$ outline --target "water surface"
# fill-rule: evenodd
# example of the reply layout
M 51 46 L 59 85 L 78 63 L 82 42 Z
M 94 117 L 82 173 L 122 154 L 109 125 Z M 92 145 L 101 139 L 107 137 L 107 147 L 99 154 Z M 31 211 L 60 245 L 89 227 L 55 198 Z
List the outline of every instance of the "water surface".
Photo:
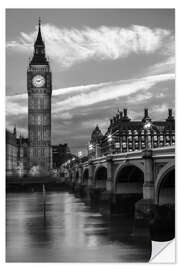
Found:
M 136 238 L 132 236 L 133 219 L 129 217 L 116 217 L 108 219 L 102 217 L 100 213 L 94 211 L 79 199 L 69 192 L 46 192 L 46 216 L 44 216 L 43 209 L 43 196 L 41 192 L 27 193 L 8 193 L 6 199 L 6 258 L 7 262 L 141 262 L 148 261 L 150 257 L 151 251 L 150 241 L 143 237 Z

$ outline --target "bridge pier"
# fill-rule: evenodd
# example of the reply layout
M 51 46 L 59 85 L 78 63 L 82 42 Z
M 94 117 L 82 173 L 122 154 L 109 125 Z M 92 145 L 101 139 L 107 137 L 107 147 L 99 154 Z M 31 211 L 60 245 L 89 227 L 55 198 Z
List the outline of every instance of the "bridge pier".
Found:
M 88 193 L 89 205 L 90 205 L 94 208 L 100 209 L 99 208 L 100 199 L 102 191 L 102 189 L 101 188 L 97 188 L 93 186 L 92 186 L 88 188 Z
M 112 157 L 110 156 L 108 157 L 107 158 L 107 175 L 106 188 L 107 192 L 112 193 L 114 192 L 113 187 L 113 168 Z
M 80 183 L 75 183 L 74 190 L 74 192 L 77 197 L 81 197 L 81 190 L 82 188 Z
M 141 228 L 141 235 L 143 226 L 145 228 L 150 227 L 151 219 L 152 221 L 155 211 L 156 208 L 155 203 L 155 192 L 154 181 L 153 166 L 152 151 L 150 150 L 146 150 L 143 152 L 144 166 L 145 170 L 144 171 L 144 176 L 143 195 L 143 199 L 142 199 L 135 204 L 135 214 L 134 212 L 135 220 L 135 229 L 136 233 L 138 231 L 138 227 Z
M 108 217 L 112 215 L 112 208 L 113 194 L 111 192 L 105 191 L 103 192 L 101 192 L 99 202 L 99 210 L 104 216 Z

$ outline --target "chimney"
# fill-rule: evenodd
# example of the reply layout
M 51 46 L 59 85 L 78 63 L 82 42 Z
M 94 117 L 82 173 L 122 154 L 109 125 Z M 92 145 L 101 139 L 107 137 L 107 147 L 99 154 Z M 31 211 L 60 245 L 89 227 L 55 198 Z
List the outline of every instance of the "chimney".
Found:
M 16 135 L 16 127 L 15 125 L 13 132 L 14 135 Z
M 144 122 L 151 121 L 151 117 L 150 119 L 148 112 L 148 108 L 145 108 L 144 111 L 144 116 L 142 120 L 142 122 Z
M 168 116 L 167 121 L 171 121 L 175 119 L 174 118 L 172 115 L 172 109 L 168 109 Z
M 127 115 L 127 109 L 125 108 L 123 109 L 124 113 L 124 116 L 126 119 Z
M 172 109 L 168 109 L 168 117 L 171 118 L 172 116 Z
M 147 118 L 148 116 L 148 109 L 146 107 L 144 110 L 144 118 Z

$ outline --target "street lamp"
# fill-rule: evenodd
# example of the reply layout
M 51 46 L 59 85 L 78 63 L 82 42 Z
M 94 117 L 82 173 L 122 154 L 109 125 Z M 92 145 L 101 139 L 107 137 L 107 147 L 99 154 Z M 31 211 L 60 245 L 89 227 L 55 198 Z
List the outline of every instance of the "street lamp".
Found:
M 82 151 L 79 151 L 78 153 L 78 157 L 81 162 L 82 152 Z
M 112 134 L 109 134 L 108 137 L 108 142 L 112 142 Z
M 145 141 L 146 145 L 146 149 L 150 149 L 151 147 L 151 132 L 150 131 L 152 127 L 152 123 L 149 121 L 145 122 L 145 123 L 143 127 L 146 132 L 145 135 L 146 143 Z
M 93 145 L 91 144 L 90 143 L 89 148 L 90 151 L 93 150 Z
M 147 130 L 151 128 L 152 124 L 151 122 L 148 122 L 144 124 L 144 129 Z
M 91 143 L 89 143 L 88 146 L 88 156 L 91 157 L 93 156 L 94 145 Z
M 108 136 L 108 140 L 110 151 L 111 154 L 112 152 L 112 143 L 113 137 L 112 139 L 112 134 L 109 134 Z
M 81 157 L 82 155 L 82 151 L 79 151 L 78 153 L 78 157 Z

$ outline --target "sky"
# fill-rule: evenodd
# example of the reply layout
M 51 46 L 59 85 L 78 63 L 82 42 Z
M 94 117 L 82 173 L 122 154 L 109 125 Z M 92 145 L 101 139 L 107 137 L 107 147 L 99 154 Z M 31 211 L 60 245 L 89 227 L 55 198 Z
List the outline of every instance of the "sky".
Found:
M 152 120 L 163 120 L 167 118 L 168 108 L 172 108 L 174 114 L 175 100 L 175 28 L 174 24 L 175 16 L 173 9 L 86 9 L 6 9 L 6 127 L 11 130 L 16 125 L 18 132 L 27 137 L 27 96 L 26 75 L 29 59 L 33 53 L 33 46 L 37 33 L 38 16 L 42 19 L 42 34 L 46 49 L 46 54 L 49 58 L 52 74 L 53 85 L 52 102 L 52 144 L 68 143 L 73 153 L 80 151 L 85 152 L 92 132 L 97 123 L 104 134 L 109 126 L 109 121 L 119 110 L 128 109 L 128 116 L 133 120 L 139 120 L 143 118 L 144 108 L 148 108 Z

